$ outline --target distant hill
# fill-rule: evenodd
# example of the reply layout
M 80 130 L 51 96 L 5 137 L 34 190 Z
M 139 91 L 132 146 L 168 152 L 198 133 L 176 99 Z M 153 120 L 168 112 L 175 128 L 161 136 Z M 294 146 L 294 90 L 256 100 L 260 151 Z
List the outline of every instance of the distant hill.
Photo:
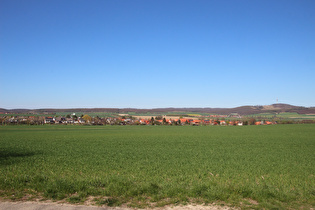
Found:
M 246 115 L 264 113 L 270 113 L 291 112 L 295 112 L 299 114 L 315 114 L 315 107 L 310 107 L 310 108 L 285 104 L 278 103 L 278 104 L 267 105 L 261 106 L 242 106 L 234 108 L 165 108 L 147 109 L 125 108 L 121 109 L 115 108 L 83 108 L 61 109 L 1 109 L 0 107 L 0 112 L 5 113 L 12 113 L 25 114 L 29 113 L 38 114 L 62 112 L 81 112 L 85 113 L 98 112 L 123 113 L 133 112 L 137 114 L 146 113 L 154 113 L 159 114 L 157 113 L 174 112 L 186 112 L 207 113 L 227 115 L 231 113 L 237 113 L 241 115 Z

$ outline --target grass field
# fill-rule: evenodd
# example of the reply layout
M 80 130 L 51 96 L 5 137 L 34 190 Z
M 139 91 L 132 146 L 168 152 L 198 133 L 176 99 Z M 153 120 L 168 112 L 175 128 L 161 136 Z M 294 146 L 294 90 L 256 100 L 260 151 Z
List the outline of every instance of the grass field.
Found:
M 252 117 L 256 118 L 259 117 L 267 119 L 271 119 L 275 117 L 288 120 L 291 119 L 291 120 L 295 119 L 296 120 L 304 120 L 306 119 L 311 120 L 315 120 L 315 115 L 313 114 L 307 115 L 309 114 L 300 114 L 293 112 L 283 112 L 278 114 L 270 113 L 263 113 L 251 115 L 247 115 L 247 117 Z
M 169 204 L 202 203 L 213 203 L 252 208 L 290 208 L 295 209 L 300 207 L 315 208 L 315 124 L 303 125 L 243 126 L 80 126 L 49 125 L 41 126 L 0 126 L 0 194 L 1 198 L 20 199 L 39 197 L 43 199 L 63 199 L 72 203 L 79 203 L 93 196 L 93 202 L 110 206 L 125 204 L 133 207 L 160 206 Z

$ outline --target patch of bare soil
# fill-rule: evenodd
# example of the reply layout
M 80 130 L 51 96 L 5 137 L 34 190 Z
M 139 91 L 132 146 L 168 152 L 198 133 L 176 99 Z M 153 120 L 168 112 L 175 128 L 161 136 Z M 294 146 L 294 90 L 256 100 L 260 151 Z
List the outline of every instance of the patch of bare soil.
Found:
M 174 206 L 158 207 L 152 209 L 157 210 L 190 210 L 229 210 L 236 209 L 238 208 L 233 208 L 225 206 L 211 205 L 206 205 L 208 206 L 202 205 L 198 205 L 188 204 L 190 205 L 181 206 L 183 205 L 178 206 Z
M 58 210 L 102 210 L 104 209 L 109 210 L 128 210 L 141 209 L 139 208 L 134 208 L 128 207 L 128 204 L 123 204 L 118 207 L 111 207 L 104 205 L 99 206 L 97 203 L 97 199 L 101 197 L 89 196 L 83 203 L 77 204 L 73 204 L 69 203 L 66 199 L 55 201 L 44 199 L 42 196 L 26 195 L 23 197 L 12 201 L 11 199 L 7 198 L 0 197 L 0 209 L 6 209 L 11 210 L 9 209 L 20 210 L 39 210 L 37 209 L 53 210 L 57 209 Z M 231 207 L 223 205 L 219 205 L 214 203 L 206 205 L 198 204 L 176 205 L 168 205 L 161 207 L 154 207 L 154 205 L 149 207 L 143 209 L 150 210 L 231 210 L 235 210 L 240 208 Z
M 34 201 L 19 201 L 15 202 L 9 201 L 2 201 L 4 200 L 0 201 L 0 209 L 6 209 L 11 210 L 9 209 L 20 210 L 36 210 L 40 209 L 51 210 L 106 210 L 133 210 L 138 208 L 118 207 L 97 206 L 85 205 L 77 205 L 65 203 L 48 201 L 42 201 L 38 202 Z M 188 204 L 190 205 L 181 206 L 183 205 L 177 206 L 170 206 L 150 208 L 144 208 L 147 210 L 151 210 L 149 209 L 156 210 L 221 210 L 238 209 L 236 208 L 232 208 L 224 206 L 210 205 L 207 206 L 203 205 L 198 205 Z

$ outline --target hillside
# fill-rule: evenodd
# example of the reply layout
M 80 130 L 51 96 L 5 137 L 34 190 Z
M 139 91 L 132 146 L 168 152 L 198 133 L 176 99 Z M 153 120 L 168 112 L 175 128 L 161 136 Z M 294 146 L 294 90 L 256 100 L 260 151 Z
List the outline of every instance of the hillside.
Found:
M 204 113 L 219 114 L 226 115 L 232 113 L 237 113 L 241 115 L 246 115 L 264 113 L 270 113 L 291 112 L 295 112 L 299 114 L 315 114 L 315 107 L 310 107 L 310 108 L 286 104 L 282 104 L 277 104 L 268 105 L 260 106 L 243 106 L 232 108 L 163 108 L 147 109 L 125 108 L 120 109 L 116 108 L 83 108 L 61 109 L 0 109 L 0 113 L 12 113 L 25 114 L 29 113 L 36 114 L 40 114 L 47 113 L 45 114 L 60 112 L 81 112 L 86 113 L 97 112 L 120 113 L 125 113 L 132 112 L 137 114 L 146 113 L 156 113 L 156 114 L 160 113 L 173 112 Z

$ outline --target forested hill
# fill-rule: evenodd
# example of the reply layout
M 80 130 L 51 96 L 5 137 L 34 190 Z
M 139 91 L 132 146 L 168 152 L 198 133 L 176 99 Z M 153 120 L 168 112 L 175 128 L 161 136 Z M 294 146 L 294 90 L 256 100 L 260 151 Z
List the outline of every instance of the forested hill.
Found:
M 86 113 L 97 112 L 122 113 L 134 112 L 138 114 L 145 113 L 152 113 L 181 112 L 186 112 L 190 113 L 192 112 L 201 113 L 205 113 L 222 114 L 224 115 L 232 113 L 237 113 L 243 115 L 255 114 L 264 113 L 270 113 L 291 112 L 295 112 L 301 114 L 315 114 L 315 107 L 307 107 L 295 106 L 287 104 L 271 104 L 273 105 L 251 106 L 243 106 L 232 108 L 163 108 L 147 109 L 125 108 L 120 109 L 116 108 L 82 108 L 60 109 L 0 109 L 0 113 L 17 113 L 21 114 L 26 113 L 40 114 L 45 113 L 68 112 L 82 112 Z

